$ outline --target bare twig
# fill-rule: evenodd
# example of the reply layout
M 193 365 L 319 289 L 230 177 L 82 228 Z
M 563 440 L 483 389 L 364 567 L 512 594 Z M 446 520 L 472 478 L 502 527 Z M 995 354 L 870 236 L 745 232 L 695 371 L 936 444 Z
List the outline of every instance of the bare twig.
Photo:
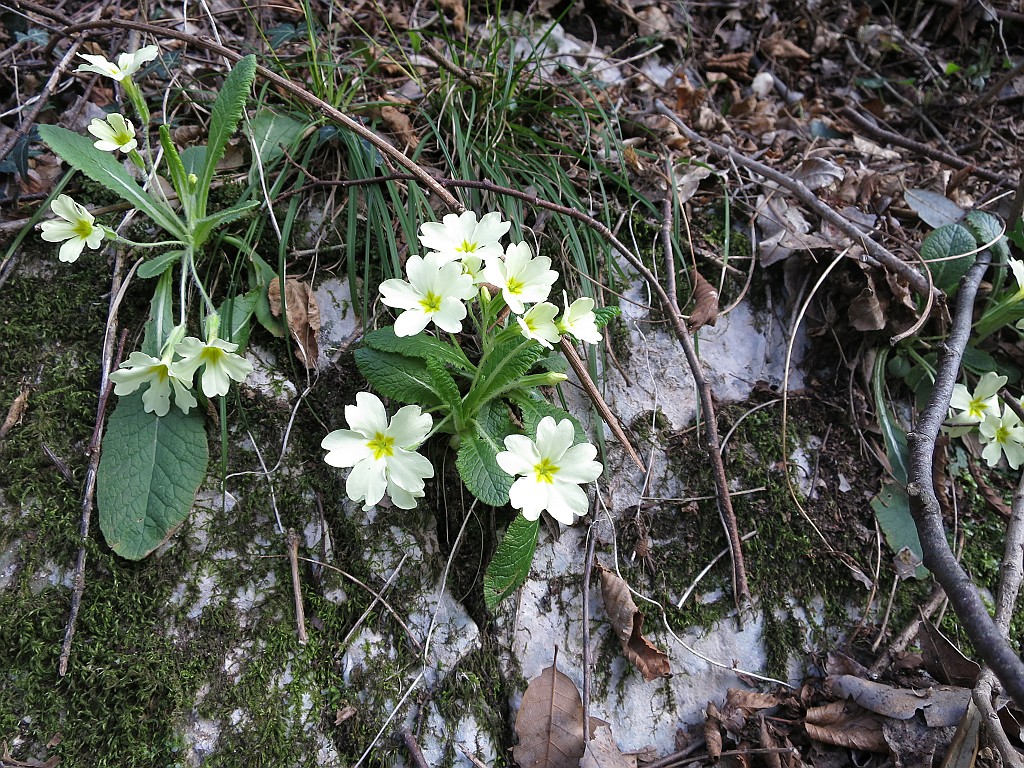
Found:
M 1009 628 L 1024 575 L 1024 475 L 1023 473 L 1013 498 L 1011 517 L 1007 526 L 1004 554 L 1001 566 L 1001 579 L 996 604 L 995 623 L 1004 638 L 1008 637 Z M 993 705 L 994 673 L 988 666 L 982 672 L 971 695 L 986 724 L 989 737 L 1000 753 L 1004 765 L 1019 768 L 1024 765 L 1019 752 L 1011 744 Z M 1013 398 L 1004 400 L 1016 412 L 1021 408 Z
M 49 98 L 55 90 L 66 69 L 84 41 L 79 40 L 73 42 L 52 73 L 40 92 L 34 97 L 36 101 L 24 116 L 18 128 L 9 135 L 7 140 L 0 149 L 0 162 L 6 159 L 17 143 L 33 126 L 38 115 L 49 102 Z
M 115 257 L 114 274 L 112 282 L 111 301 L 108 317 L 108 332 L 105 336 L 102 357 L 100 393 L 93 433 L 88 450 L 89 460 L 82 500 L 79 533 L 80 541 L 73 578 L 73 589 L 58 668 L 59 677 L 63 677 L 67 672 L 76 625 L 85 587 L 86 543 L 88 539 L 97 475 L 101 452 L 100 448 L 105 420 L 107 402 L 112 390 L 108 377 L 109 373 L 122 357 L 128 331 L 122 332 L 115 360 L 112 342 L 117 323 L 117 313 L 122 293 L 119 289 L 122 285 L 121 274 L 124 265 L 119 250 Z
M 1024 705 L 1024 662 L 1014 653 L 989 615 L 975 585 L 957 561 L 950 548 L 945 534 L 940 506 L 934 487 L 932 473 L 936 439 L 947 411 L 965 347 L 970 336 L 973 307 L 979 284 L 990 263 L 990 253 L 984 250 L 961 282 L 950 336 L 942 350 L 936 371 L 935 386 L 927 408 L 908 437 L 910 456 L 910 481 L 907 486 L 911 509 L 921 541 L 925 564 L 943 587 L 960 622 L 975 648 L 993 670 L 1006 691 L 1018 705 Z
M 945 598 L 945 594 L 940 586 L 935 586 L 926 603 L 919 607 L 919 615 L 909 622 L 904 629 L 875 661 L 869 669 L 869 675 L 872 679 L 876 678 L 885 670 L 889 668 L 894 657 L 899 653 L 903 652 L 917 636 L 922 622 L 933 614 Z
M 305 622 L 304 610 L 298 566 L 299 537 L 294 529 L 289 529 L 287 539 L 294 597 L 298 642 L 304 646 L 308 641 L 308 637 Z
M 935 160 L 952 168 L 965 169 L 979 178 L 1001 187 L 1010 188 L 1014 187 L 1014 182 L 1004 176 L 980 167 L 955 155 L 937 149 L 927 144 L 910 139 L 901 134 L 881 128 L 850 106 L 845 106 L 840 111 L 843 117 L 855 125 L 858 130 L 876 139 L 910 150 L 916 154 Z
M 668 295 L 667 311 L 675 326 L 683 325 L 681 331 L 676 331 L 699 394 L 705 429 L 705 442 L 713 472 L 719 513 L 727 536 L 732 564 L 734 601 L 737 609 L 737 621 L 742 628 L 744 612 L 750 607 L 750 596 L 742 549 L 742 544 L 720 448 L 720 441 L 711 390 L 698 357 L 689 331 L 682 323 L 682 315 L 675 293 Z M 674 275 L 676 266 L 671 234 L 671 224 L 662 227 L 663 248 L 667 274 Z M 671 203 L 665 205 L 665 219 L 670 222 L 672 214 Z
M 416 768 L 430 768 L 421 749 L 416 741 L 414 736 L 409 728 L 406 727 L 401 730 L 401 737 L 405 745 L 408 750 Z
M 689 140 L 704 145 L 717 155 L 749 169 L 788 190 L 801 202 L 823 219 L 863 246 L 867 253 L 880 264 L 901 276 L 921 295 L 926 295 L 929 289 L 928 281 L 920 272 L 873 239 L 856 225 L 841 215 L 821 200 L 801 182 L 794 180 L 762 163 L 744 156 L 736 151 L 701 136 L 688 127 L 680 118 L 661 101 L 656 100 L 656 110 L 670 119 Z
M 459 212 L 465 210 L 464 206 L 420 166 L 377 134 L 300 86 L 261 65 L 257 65 L 256 71 L 259 76 L 288 92 L 329 119 L 340 124 L 370 143 L 385 156 L 404 168 L 429 189 L 439 196 L 448 207 Z M 233 63 L 243 58 L 239 53 L 206 39 L 170 28 L 123 19 L 106 19 L 72 24 L 68 17 L 30 0 L 13 0 L 14 6 L 46 17 L 65 25 L 61 31 L 66 37 L 78 33 L 112 28 L 134 30 L 160 37 L 178 39 L 221 56 Z
M 595 554 L 597 534 L 597 521 L 589 527 L 587 548 L 583 576 L 582 604 L 583 622 L 582 631 L 583 653 L 583 681 L 582 700 L 584 723 L 590 723 L 590 705 L 592 656 L 590 644 L 590 587 Z M 584 727 L 584 743 L 589 742 L 590 727 Z

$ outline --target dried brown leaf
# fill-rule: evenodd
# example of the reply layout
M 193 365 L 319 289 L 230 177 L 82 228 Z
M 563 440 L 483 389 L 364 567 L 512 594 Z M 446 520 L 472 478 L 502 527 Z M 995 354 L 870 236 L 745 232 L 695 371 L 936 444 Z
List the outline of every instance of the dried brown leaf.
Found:
M 810 61 L 811 55 L 791 41 L 784 38 L 766 38 L 761 43 L 761 50 L 767 57 L 778 59 L 787 59 L 799 62 L 805 62 Z
M 964 656 L 960 650 L 928 620 L 924 618 L 919 627 L 917 642 L 922 649 L 924 668 L 936 679 L 943 684 L 973 688 L 981 671 L 978 664 Z
M 446 16 L 450 15 L 451 22 L 456 32 L 461 33 L 465 30 L 466 14 L 465 6 L 462 0 L 439 0 L 438 5 L 442 11 L 446 12 Z
M 712 326 L 716 324 L 719 306 L 718 302 L 719 296 L 717 290 L 698 272 L 694 273 L 695 280 L 693 296 L 695 306 L 689 317 L 688 327 L 691 334 L 705 326 Z
M 667 655 L 647 640 L 642 634 L 644 615 L 636 606 L 626 582 L 613 572 L 599 565 L 600 576 L 605 609 L 620 640 L 624 654 L 637 668 L 648 682 L 657 678 L 670 676 L 671 672 Z
M 381 120 L 392 134 L 411 149 L 416 149 L 419 145 L 419 137 L 408 115 L 393 106 L 385 106 L 380 109 Z
M 314 293 L 309 285 L 294 278 L 288 278 L 285 282 L 285 291 L 287 324 L 297 344 L 295 351 L 296 357 L 309 369 L 315 369 L 319 351 L 317 338 L 320 328 L 320 312 Z M 268 297 L 272 313 L 279 318 L 282 310 L 281 305 L 280 280 L 274 278 L 268 288 Z
M 748 51 L 729 53 L 719 57 L 710 58 L 706 64 L 706 70 L 713 72 L 722 72 L 741 82 L 749 82 L 751 78 L 748 72 L 753 53 Z
M 604 724 L 594 728 L 589 742 L 587 743 L 584 756 L 579 764 L 580 768 L 636 768 L 637 764 L 636 756 L 624 756 L 614 740 L 609 724 Z
M 705 741 L 705 746 L 711 760 L 716 762 L 720 759 L 723 746 L 721 731 L 721 715 L 713 702 L 709 702 L 706 708 L 706 719 L 703 726 L 703 734 Z
M 726 707 L 743 709 L 752 712 L 777 706 L 781 703 L 778 695 L 773 693 L 767 693 L 731 688 L 727 690 L 726 701 Z
M 825 187 L 837 182 L 841 182 L 845 175 L 845 170 L 832 161 L 822 157 L 810 157 L 803 161 L 791 174 L 793 179 L 802 182 L 808 189 L 815 190 Z
M 30 389 L 24 388 L 15 398 L 8 410 L 7 415 L 2 425 L 0 425 L 0 439 L 5 438 L 9 431 L 15 426 L 21 423 L 24 414 L 28 406 L 29 395 Z
M 838 701 L 824 706 L 808 709 L 805 716 L 805 728 L 809 737 L 814 740 L 831 745 L 873 752 L 889 752 L 883 733 L 881 719 L 853 703 Z
M 514 758 L 521 768 L 578 768 L 585 751 L 584 736 L 584 714 L 581 696 L 573 681 L 551 665 L 530 682 L 525 692 L 516 718 L 515 730 L 520 742 L 513 750 Z
M 912 719 L 919 710 L 923 713 L 926 723 L 932 727 L 954 726 L 960 721 L 971 697 L 971 691 L 967 689 L 938 686 L 924 690 L 902 689 L 848 675 L 827 677 L 826 684 L 834 697 L 852 699 L 861 706 L 875 713 L 902 720 Z

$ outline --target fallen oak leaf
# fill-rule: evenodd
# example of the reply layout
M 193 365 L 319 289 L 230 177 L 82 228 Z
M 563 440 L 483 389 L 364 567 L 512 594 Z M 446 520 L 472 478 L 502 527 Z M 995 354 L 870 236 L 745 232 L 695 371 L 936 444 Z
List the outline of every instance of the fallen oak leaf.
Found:
M 827 744 L 865 751 L 887 753 L 889 749 L 884 737 L 881 719 L 852 702 L 836 701 L 824 706 L 816 707 L 807 710 L 804 722 L 805 730 L 811 739 Z
M 618 747 L 614 739 L 609 724 L 602 724 L 592 729 L 591 739 L 587 742 L 584 756 L 580 762 L 579 768 L 636 768 L 637 760 L 635 756 L 625 756 Z
M 693 296 L 695 306 L 689 317 L 688 328 L 691 334 L 705 326 L 715 326 L 719 308 L 718 303 L 719 295 L 717 291 L 699 272 L 694 272 L 695 281 Z
M 605 608 L 622 646 L 624 654 L 642 674 L 646 682 L 659 678 L 671 676 L 669 660 L 666 654 L 655 646 L 641 634 L 644 616 L 634 602 L 628 586 L 624 580 L 613 572 L 599 564 L 598 568 L 600 575 L 602 592 Z
M 310 370 L 315 369 L 319 353 L 317 337 L 321 326 L 319 308 L 312 290 L 308 284 L 289 277 L 285 282 L 285 297 L 287 325 L 297 344 L 295 351 L 296 357 Z M 271 311 L 275 317 L 280 317 L 282 313 L 280 280 L 275 278 L 268 287 L 268 295 Z
M 553 664 L 530 682 L 524 694 L 516 717 L 515 730 L 520 742 L 513 749 L 513 757 L 521 768 L 579 768 L 581 759 L 585 753 L 583 704 L 579 691 L 570 678 L 558 670 Z

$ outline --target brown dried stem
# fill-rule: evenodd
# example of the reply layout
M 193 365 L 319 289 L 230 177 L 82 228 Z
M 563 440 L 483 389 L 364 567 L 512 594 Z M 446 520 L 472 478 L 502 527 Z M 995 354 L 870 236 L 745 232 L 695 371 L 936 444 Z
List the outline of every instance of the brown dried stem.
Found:
M 1024 664 L 1007 643 L 1001 631 L 989 615 L 974 583 L 957 561 L 948 544 L 932 474 L 936 439 L 947 412 L 965 348 L 970 336 L 974 304 L 979 285 L 990 262 L 990 252 L 983 251 L 960 284 L 950 335 L 942 350 L 936 371 L 935 386 L 927 408 L 908 437 L 910 457 L 910 479 L 907 488 L 911 509 L 921 541 L 925 566 L 930 569 L 948 596 L 953 609 L 976 650 L 993 670 L 1006 691 L 1018 705 L 1024 705 Z
M 717 421 L 710 385 L 705 377 L 689 331 L 683 322 L 677 296 L 673 293 L 669 295 L 666 310 L 674 326 L 699 394 L 705 427 L 705 442 L 713 472 L 716 490 L 718 509 L 727 537 L 732 565 L 734 599 L 737 609 L 737 621 L 742 628 L 744 611 L 750 606 L 750 596 L 738 524 L 731 501 L 731 496 L 720 448 L 721 444 L 718 432 Z M 668 224 L 662 227 L 662 235 L 666 273 L 675 276 L 676 265 L 671 235 L 672 200 L 670 196 L 664 206 L 664 217 Z M 674 285 L 674 277 L 670 283 Z
M 257 65 L 256 71 L 259 76 L 284 90 L 318 111 L 328 119 L 340 124 L 370 143 L 385 156 L 404 168 L 425 186 L 439 196 L 448 207 L 458 212 L 465 210 L 464 206 L 420 166 L 377 134 L 308 91 L 296 84 L 261 65 Z M 172 29 L 141 22 L 122 19 L 105 19 L 74 24 L 65 16 L 30 0 L 14 0 L 14 6 L 46 17 L 65 25 L 61 31 L 66 37 L 81 32 L 113 28 L 134 30 L 160 37 L 177 39 L 219 55 L 233 63 L 241 60 L 242 54 L 209 40 Z
M 701 136 L 688 127 L 680 118 L 661 101 L 656 100 L 656 108 L 659 113 L 669 118 L 690 141 L 704 145 L 714 153 L 754 172 L 788 190 L 801 202 L 823 219 L 863 246 L 869 256 L 883 266 L 904 278 L 917 293 L 923 296 L 929 292 L 928 281 L 920 272 L 876 241 L 872 240 L 869 235 L 818 198 L 815 194 L 802 183 L 764 164 L 749 158 L 734 150 Z

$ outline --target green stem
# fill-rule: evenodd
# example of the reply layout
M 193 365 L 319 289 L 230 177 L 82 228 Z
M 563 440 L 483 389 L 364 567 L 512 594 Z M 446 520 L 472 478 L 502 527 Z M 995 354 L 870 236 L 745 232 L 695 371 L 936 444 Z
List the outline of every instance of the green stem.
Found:
M 133 241 L 118 234 L 116 241 L 123 243 L 131 247 L 138 248 L 154 248 L 172 246 L 186 246 L 185 242 L 178 240 L 162 241 L 147 243 Z
M 1024 307 L 1021 303 L 1024 298 L 1024 290 L 1018 290 L 999 302 L 982 316 L 973 327 L 976 344 L 1012 320 L 1017 319 L 1024 313 Z
M 480 408 L 495 397 L 498 393 L 490 393 L 484 402 L 479 402 L 479 393 L 483 391 L 480 380 L 480 376 L 485 367 L 486 355 L 480 361 L 469 388 L 469 392 L 463 401 L 465 418 L 469 420 L 474 419 Z M 518 345 L 502 359 L 507 360 L 528 346 L 537 342 L 526 338 L 522 343 Z M 494 370 L 499 370 L 501 366 L 497 366 Z M 507 390 L 506 386 L 501 390 Z
M 202 297 L 207 310 L 207 314 L 212 314 L 216 313 L 216 308 L 206 291 L 197 273 L 195 263 L 193 250 L 190 246 L 187 251 L 188 267 L 188 272 L 192 275 L 192 280 Z

